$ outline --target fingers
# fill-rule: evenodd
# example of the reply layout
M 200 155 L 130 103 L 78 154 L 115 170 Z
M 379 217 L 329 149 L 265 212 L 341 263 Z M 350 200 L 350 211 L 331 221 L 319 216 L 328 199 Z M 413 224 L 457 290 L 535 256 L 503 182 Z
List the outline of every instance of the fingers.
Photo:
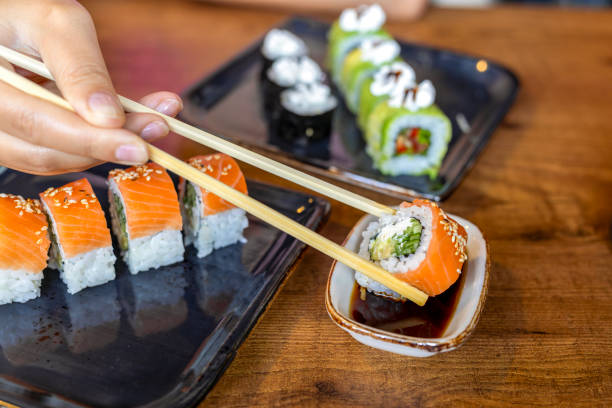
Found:
M 139 102 L 144 105 L 161 113 L 172 117 L 176 116 L 183 108 L 183 103 L 180 97 L 175 93 L 164 91 L 163 91 L 150 94 L 142 98 Z
M 160 117 L 153 114 L 141 113 L 132 113 L 127 115 L 125 128 L 139 135 L 149 142 L 158 138 L 166 136 L 169 132 L 169 128 L 165 121 Z M 179 113 L 183 106 L 182 101 L 179 96 L 171 92 L 156 92 L 143 97 L 139 102 L 144 105 L 168 116 L 173 117 Z
M 148 160 L 148 153 L 144 140 L 132 133 L 123 129 L 106 129 L 93 126 L 83 120 L 76 114 L 37 98 L 26 94 L 4 83 L 0 83 L 0 94 L 6 100 L 12 102 L 0 104 L 0 129 L 6 133 L 25 141 L 30 144 L 43 146 L 74 155 L 89 157 L 99 160 L 128 164 L 142 164 Z
M 0 161 L 0 165 L 24 172 L 41 175 L 50 175 L 76 171 L 81 171 L 99 164 L 102 162 L 90 158 L 68 154 L 44 147 L 34 145 L 0 131 Z
M 125 114 L 119 102 L 112 84 L 99 47 L 93 22 L 88 12 L 75 1 L 51 1 L 45 3 L 45 10 L 39 14 L 39 28 L 34 31 L 33 36 L 43 60 L 53 75 L 63 95 L 75 109 L 87 122 L 100 127 L 122 127 L 125 121 Z

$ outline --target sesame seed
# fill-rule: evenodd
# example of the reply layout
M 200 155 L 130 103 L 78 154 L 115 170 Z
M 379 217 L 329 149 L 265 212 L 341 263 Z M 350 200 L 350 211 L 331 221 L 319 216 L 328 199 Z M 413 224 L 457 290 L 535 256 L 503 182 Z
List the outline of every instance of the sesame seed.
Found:
M 48 228 L 48 226 L 44 226 L 40 229 L 43 231 L 46 231 Z
M 23 211 L 22 209 L 19 213 L 19 216 L 22 216 L 23 215 Z
M 43 243 L 42 242 L 42 238 L 41 238 L 37 240 L 36 243 L 37 244 Z

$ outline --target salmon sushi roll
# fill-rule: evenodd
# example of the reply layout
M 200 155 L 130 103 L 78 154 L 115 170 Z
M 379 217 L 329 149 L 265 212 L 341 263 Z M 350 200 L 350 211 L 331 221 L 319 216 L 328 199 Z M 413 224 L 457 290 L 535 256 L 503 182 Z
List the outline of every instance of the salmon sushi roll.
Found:
M 108 176 L 110 209 L 113 231 L 120 245 L 123 258 L 127 265 L 131 274 L 183 261 L 184 248 L 181 234 L 182 220 L 176 191 L 173 182 L 164 168 L 155 163 L 148 163 L 141 166 L 112 170 Z
M 467 234 L 465 228 L 448 216 L 437 204 L 427 200 L 416 199 L 413 203 L 402 203 L 394 215 L 384 216 L 369 225 L 363 233 L 363 240 L 360 246 L 359 255 L 374 262 L 401 279 L 431 296 L 435 296 L 447 290 L 460 276 L 463 265 L 467 260 Z M 401 301 L 405 300 L 400 295 L 356 271 L 355 278 L 360 286 L 377 295 Z
M 237 208 L 214 194 L 188 181 L 181 180 L 179 188 L 181 208 L 185 229 L 185 245 L 193 244 L 198 252 L 198 257 L 205 257 L 215 249 L 221 248 L 239 242 L 247 242 L 243 236 L 243 231 L 249 224 L 244 210 Z M 226 184 L 243 193 L 248 195 L 245 177 L 233 157 L 218 153 L 209 155 L 196 156 L 188 160 L 189 164 L 204 173 Z
M 40 296 L 40 288 L 44 270 L 47 265 L 47 256 L 50 243 L 47 232 L 48 228 L 47 220 L 41 209 L 41 203 L 37 200 L 25 199 L 21 196 L 1 193 L 0 198 L 0 305 L 15 302 L 25 302 Z
M 59 270 L 61 278 L 66 285 L 68 293 L 74 294 L 85 288 L 100 285 L 115 279 L 114 263 L 116 259 L 113 252 L 111 237 L 102 208 L 88 180 L 84 178 L 57 188 L 49 188 L 40 194 L 42 205 L 50 226 L 51 249 L 50 254 L 50 266 Z

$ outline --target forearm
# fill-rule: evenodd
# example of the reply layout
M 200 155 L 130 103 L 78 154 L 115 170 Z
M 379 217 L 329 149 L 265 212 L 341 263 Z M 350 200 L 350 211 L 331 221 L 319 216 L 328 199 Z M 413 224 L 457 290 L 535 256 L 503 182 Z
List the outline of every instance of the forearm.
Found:
M 345 8 L 356 7 L 363 4 L 363 0 L 310 0 L 302 2 L 282 0 L 203 0 L 210 3 L 225 4 L 229 5 L 253 7 L 260 7 L 299 12 L 332 13 L 338 13 Z M 422 15 L 427 6 L 428 0 L 382 0 L 377 2 L 386 11 L 387 15 L 390 20 L 397 20 L 416 19 Z

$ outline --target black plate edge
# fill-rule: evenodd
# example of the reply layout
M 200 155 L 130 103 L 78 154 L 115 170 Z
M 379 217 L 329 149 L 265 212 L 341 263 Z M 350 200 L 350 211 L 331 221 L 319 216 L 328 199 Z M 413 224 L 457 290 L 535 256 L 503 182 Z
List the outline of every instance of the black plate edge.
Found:
M 434 47 L 418 42 L 407 42 L 400 38 L 398 42 L 406 45 L 429 49 L 438 52 L 450 52 L 460 57 L 472 59 L 485 59 L 489 65 L 506 73 L 515 86 L 513 92 L 493 117 L 491 129 L 485 132 L 481 141 L 474 149 L 474 154 L 463 166 L 455 179 L 435 194 L 429 194 L 393 184 L 370 179 L 369 184 L 362 184 L 358 181 L 365 177 L 343 169 L 347 179 L 340 180 L 336 178 L 334 172 L 326 167 L 304 162 L 291 156 L 284 156 L 288 152 L 278 152 L 246 143 L 242 143 L 219 136 L 236 144 L 253 149 L 283 163 L 304 169 L 346 183 L 400 199 L 405 199 L 406 195 L 417 198 L 427 198 L 438 202 L 446 199 L 461 183 L 470 169 L 474 166 L 478 157 L 503 119 L 511 108 L 521 87 L 521 82 L 517 74 L 508 67 L 488 57 L 464 53 L 450 48 L 442 48 Z M 258 51 L 259 45 L 265 38 L 265 34 L 256 39 L 249 45 L 222 63 L 218 68 L 186 88 L 180 95 L 184 100 L 192 100 L 192 95 L 200 88 L 210 82 L 214 81 L 217 76 L 223 75 L 226 70 Z M 271 28 L 288 26 L 304 20 L 329 25 L 330 23 L 324 20 L 298 14 L 287 18 Z M 207 109 L 218 101 L 218 95 L 206 105 L 200 108 Z M 179 118 L 196 127 L 197 125 L 179 114 Z

